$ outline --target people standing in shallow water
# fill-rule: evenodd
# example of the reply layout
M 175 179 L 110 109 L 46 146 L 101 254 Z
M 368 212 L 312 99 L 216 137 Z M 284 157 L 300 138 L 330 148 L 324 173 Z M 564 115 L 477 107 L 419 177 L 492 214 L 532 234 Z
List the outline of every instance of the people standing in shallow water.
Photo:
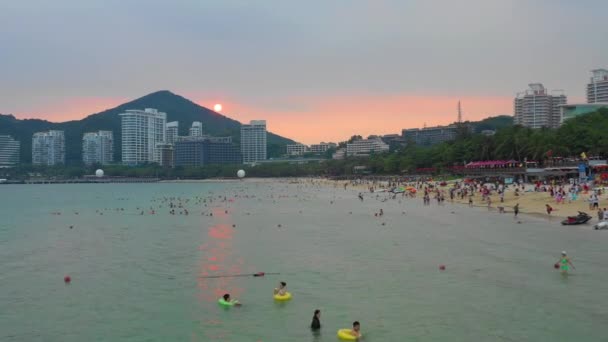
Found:
M 518 203 L 514 206 L 513 210 L 514 208 L 514 216 L 517 217 L 519 212 L 519 203 Z
M 311 324 L 311 329 L 314 330 L 320 330 L 321 326 L 320 321 L 320 309 L 319 311 L 318 309 L 314 311 L 314 313 Z
M 570 265 L 574 270 L 575 268 L 565 251 L 562 251 L 560 260 L 558 262 L 560 269 L 561 274 L 566 275 L 567 275 Z

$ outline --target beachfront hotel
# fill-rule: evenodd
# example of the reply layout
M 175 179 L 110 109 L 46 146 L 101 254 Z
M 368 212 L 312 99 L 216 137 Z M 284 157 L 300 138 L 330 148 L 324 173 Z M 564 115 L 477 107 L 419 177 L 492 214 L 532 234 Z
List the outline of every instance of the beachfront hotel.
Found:
M 180 137 L 175 145 L 175 166 L 201 166 L 215 164 L 242 164 L 242 157 L 239 148 L 232 143 L 232 137 L 217 137 L 204 136 L 200 137 Z
M 32 164 L 37 165 L 52 165 L 65 164 L 65 137 L 63 131 L 51 130 L 47 132 L 40 132 L 34 133 L 32 140 Z
M 335 148 L 338 146 L 334 143 L 328 143 L 322 142 L 318 144 L 314 144 L 310 145 L 310 152 L 317 154 L 325 153 L 327 151 L 331 148 Z
M 559 106 L 567 103 L 567 99 L 565 94 L 557 92 L 553 94 L 548 94 L 544 86 L 540 83 L 531 83 L 526 91 L 518 93 L 514 101 L 514 122 L 525 127 L 536 128 L 548 127 L 549 128 L 556 128 L 560 126 L 561 120 L 561 114 Z
M 152 108 L 147 108 L 144 110 L 128 110 L 124 113 L 120 114 L 121 118 L 122 134 L 122 162 L 126 165 L 136 165 L 156 161 L 156 149 L 157 143 L 166 143 L 166 113 L 157 110 Z
M 82 160 L 85 165 L 100 164 L 105 165 L 113 162 L 113 131 L 101 131 L 85 133 L 82 140 Z
M 196 137 L 202 137 L 203 135 L 203 127 L 202 122 L 196 121 L 195 120 L 192 124 L 190 129 L 189 130 L 189 136 Z
M 7 168 L 16 166 L 19 162 L 20 154 L 20 142 L 14 139 L 8 135 L 0 135 L 0 168 Z
M 166 123 L 166 143 L 169 144 L 174 144 L 176 141 L 179 134 L 179 122 L 175 121 L 171 122 Z
M 295 144 L 290 144 L 286 145 L 286 151 L 287 155 L 292 156 L 300 156 L 309 151 L 308 145 L 307 147 L 306 145 L 299 143 Z
M 608 108 L 608 102 L 601 103 L 586 103 L 564 104 L 559 106 L 560 110 L 560 124 L 569 119 L 579 116 L 588 114 L 593 113 L 597 111 L 602 108 Z
M 400 140 L 396 139 L 392 141 L 400 141 L 406 142 L 410 141 L 418 145 L 433 145 L 456 139 L 458 133 L 458 129 L 457 125 L 450 125 L 446 126 L 438 126 L 419 128 L 403 129 Z M 471 129 L 468 125 L 466 128 Z
M 253 120 L 248 124 L 243 124 L 241 127 L 241 152 L 243 160 L 243 163 L 255 163 L 255 162 L 267 159 L 267 139 L 266 120 Z
M 587 83 L 587 103 L 604 103 L 608 102 L 608 70 L 604 69 L 597 69 L 590 71 L 592 72 L 592 76 L 588 85 Z
M 346 153 L 347 156 L 367 156 L 373 153 L 381 153 L 389 151 L 389 146 L 380 139 L 381 138 L 375 138 L 354 140 L 353 142 L 347 144 Z

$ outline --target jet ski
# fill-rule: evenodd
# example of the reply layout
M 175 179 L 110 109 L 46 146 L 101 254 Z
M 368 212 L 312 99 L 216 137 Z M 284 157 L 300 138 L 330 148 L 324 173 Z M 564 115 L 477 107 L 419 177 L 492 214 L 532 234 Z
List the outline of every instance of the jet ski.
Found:
M 566 219 L 561 222 L 562 225 L 575 225 L 584 224 L 588 222 L 592 217 L 586 213 L 584 212 L 580 212 L 579 210 L 579 214 L 575 216 L 570 216 Z

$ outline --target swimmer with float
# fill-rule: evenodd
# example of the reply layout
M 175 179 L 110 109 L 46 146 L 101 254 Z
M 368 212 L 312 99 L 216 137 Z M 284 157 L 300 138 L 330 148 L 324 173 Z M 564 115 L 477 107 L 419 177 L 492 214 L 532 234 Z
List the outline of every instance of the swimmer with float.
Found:
M 286 288 L 286 282 L 280 282 L 279 287 L 274 289 L 274 295 L 284 295 L 287 293 Z
M 274 289 L 273 294 L 274 292 L 274 294 L 273 298 L 278 301 L 286 301 L 291 299 L 291 293 L 286 290 L 286 282 L 280 282 L 279 287 Z
M 237 300 L 233 299 L 231 299 L 230 294 L 227 293 L 223 295 L 223 297 L 218 300 L 218 303 L 223 306 L 227 307 L 234 306 L 239 306 L 243 305 Z
M 567 275 L 569 270 L 570 265 L 574 270 L 575 268 L 570 259 L 567 255 L 565 251 L 562 251 L 560 260 L 558 261 L 557 265 L 561 266 L 560 267 L 560 271 L 562 275 Z
M 354 341 L 359 339 L 363 337 L 360 331 L 360 324 L 358 321 L 354 321 L 352 329 L 342 329 L 338 330 L 337 335 L 341 340 L 347 340 Z

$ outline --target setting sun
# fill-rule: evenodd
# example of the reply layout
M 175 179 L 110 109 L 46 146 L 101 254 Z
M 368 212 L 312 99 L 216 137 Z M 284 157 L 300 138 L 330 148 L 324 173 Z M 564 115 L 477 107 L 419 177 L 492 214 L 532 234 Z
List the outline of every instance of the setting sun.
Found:
M 214 108 L 214 111 L 219 112 L 222 110 L 222 105 L 220 104 L 215 104 L 213 108 Z

